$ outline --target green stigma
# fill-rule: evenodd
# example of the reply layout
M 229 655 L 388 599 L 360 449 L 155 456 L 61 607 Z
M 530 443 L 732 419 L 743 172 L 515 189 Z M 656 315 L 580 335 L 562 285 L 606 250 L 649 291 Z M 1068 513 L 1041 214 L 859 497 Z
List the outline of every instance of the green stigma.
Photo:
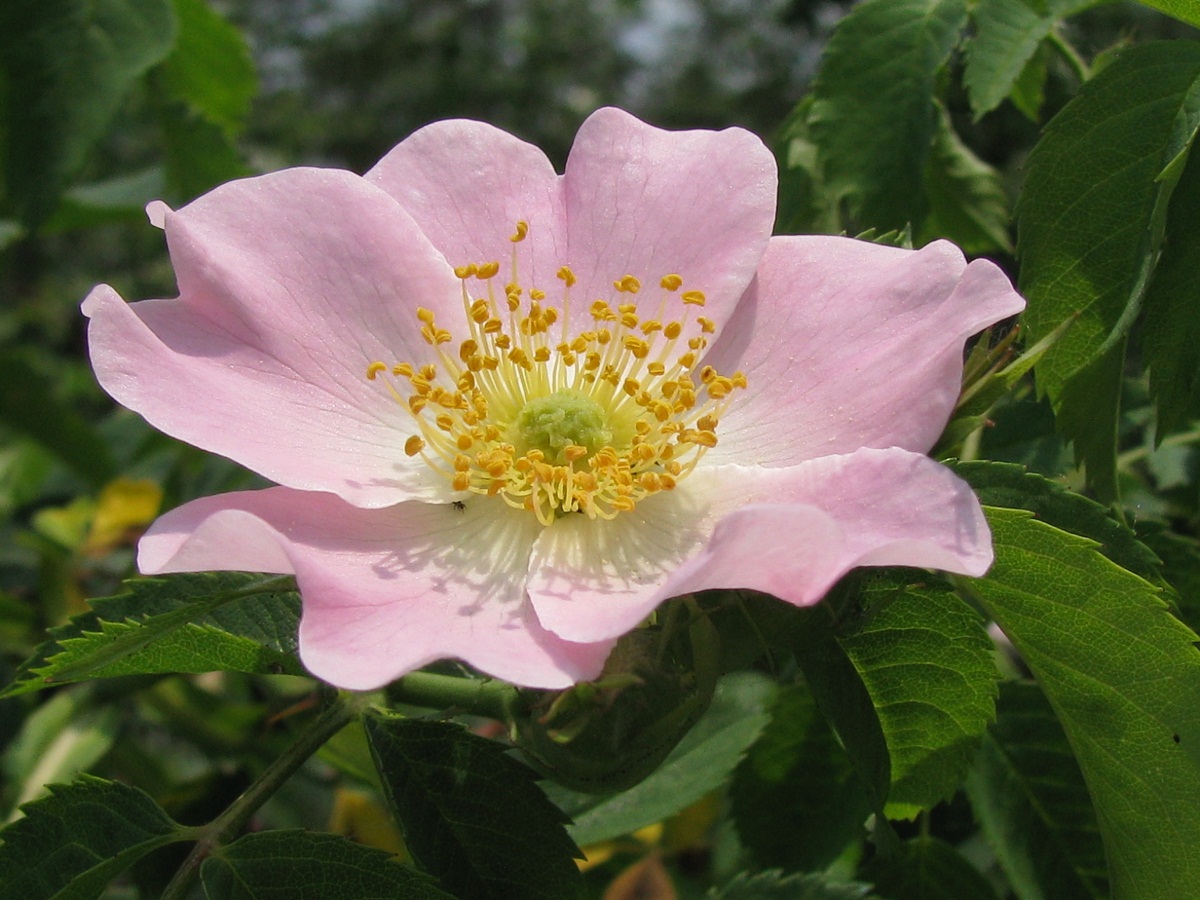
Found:
M 528 401 L 518 415 L 514 424 L 515 440 L 521 454 L 533 449 L 542 450 L 548 463 L 561 464 L 566 462 L 564 450 L 573 445 L 585 447 L 590 455 L 612 442 L 612 431 L 607 426 L 607 418 L 604 408 L 590 397 L 571 390 L 561 390 L 547 396 Z

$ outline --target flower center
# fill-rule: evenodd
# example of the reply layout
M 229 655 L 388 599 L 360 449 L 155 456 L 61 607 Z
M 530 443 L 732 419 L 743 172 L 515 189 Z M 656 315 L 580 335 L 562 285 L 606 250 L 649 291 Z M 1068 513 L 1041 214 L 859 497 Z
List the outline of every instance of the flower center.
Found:
M 612 430 L 607 427 L 608 417 L 604 407 L 588 395 L 572 390 L 559 390 L 547 396 L 530 399 L 518 414 L 513 431 L 513 442 L 517 453 L 526 454 L 531 448 L 541 451 L 547 460 L 560 465 L 568 462 L 565 453 L 569 446 L 583 446 L 590 457 L 612 441 Z
M 545 304 L 545 290 L 521 287 L 516 247 L 527 235 L 528 224 L 520 221 L 513 236 L 512 279 L 500 289 L 498 261 L 457 267 L 469 336 L 459 342 L 426 308 L 416 310 L 421 334 L 437 359 L 424 364 L 371 362 L 365 373 L 370 381 L 382 378 L 395 399 L 409 411 L 418 430 L 403 445 L 406 455 L 419 456 L 449 480 L 454 490 L 501 497 L 511 506 L 532 511 L 545 526 L 570 511 L 609 520 L 651 494 L 674 489 L 717 441 L 716 429 L 734 391 L 747 385 L 743 373 L 723 376 L 710 366 L 697 367 L 716 325 L 710 319 L 691 313 L 706 303 L 702 291 L 686 290 L 677 273 L 661 277 L 657 314 L 643 319 L 632 297 L 641 291 L 641 281 L 628 273 L 613 283 L 614 295 L 589 302 L 587 328 L 571 335 L 567 331 L 574 274 L 568 266 L 560 267 L 561 308 Z

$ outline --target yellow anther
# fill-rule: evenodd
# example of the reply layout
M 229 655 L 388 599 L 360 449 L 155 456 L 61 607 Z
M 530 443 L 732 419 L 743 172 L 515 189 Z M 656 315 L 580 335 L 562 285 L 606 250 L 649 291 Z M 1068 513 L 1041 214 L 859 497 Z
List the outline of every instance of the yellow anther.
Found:
M 577 282 L 577 278 L 569 266 L 564 265 L 559 268 L 556 275 L 559 279 L 563 281 L 568 288 L 574 286 Z
M 748 381 L 746 375 L 740 371 L 736 371 L 730 378 L 731 381 L 734 387 L 743 389 L 747 387 Z
M 706 301 L 704 293 L 697 290 L 685 291 L 681 296 L 682 302 L 689 305 L 704 306 Z
M 696 359 L 696 354 L 691 351 L 680 356 L 678 360 L 678 365 L 687 371 L 694 366 Z
M 670 291 L 677 291 L 682 285 L 683 281 L 681 277 L 677 274 L 672 273 L 664 276 L 660 282 L 660 286 L 664 289 Z
M 426 406 L 428 401 L 424 396 L 414 395 L 408 399 L 408 405 L 411 412 L 415 415 L 420 413 Z
M 656 320 L 646 320 L 641 325 L 641 329 L 643 333 L 648 335 L 652 333 L 663 329 L 662 323 Z
M 568 445 L 562 452 L 565 459 L 570 462 L 586 457 L 589 454 L 587 448 L 579 445 Z
M 477 266 L 476 277 L 480 280 L 486 280 L 492 278 L 499 272 L 500 264 L 498 261 L 491 261 Z
M 547 362 L 550 359 L 551 355 L 550 349 L 544 345 L 536 348 L 534 355 L 534 361 L 541 363 Z
M 640 384 L 636 379 L 628 378 L 624 382 L 622 388 L 627 395 L 632 396 L 635 396 L 640 389 Z
M 675 488 L 677 483 L 675 478 L 670 474 L 662 473 L 659 477 L 660 487 L 664 490 L 671 490 Z
M 637 316 L 634 312 L 623 312 L 620 317 L 621 324 L 626 328 L 631 329 L 637 327 L 639 320 Z
M 652 362 L 647 364 L 647 371 L 654 376 L 662 376 L 665 372 L 665 365 L 659 362 Z
M 514 243 L 516 243 L 524 240 L 528 233 L 529 227 L 528 222 L 524 220 L 518 220 L 516 224 L 516 233 L 508 238 Z
M 698 316 L 697 321 L 701 326 L 702 332 L 709 334 L 715 333 L 716 327 L 712 319 L 704 316 Z
M 471 482 L 470 473 L 463 472 L 459 472 L 452 478 L 452 486 L 455 491 L 464 491 L 469 490 Z
M 717 376 L 717 371 L 710 365 L 705 365 L 700 371 L 699 375 L 701 383 L 708 384 Z
M 454 423 L 452 417 L 446 414 L 442 414 L 435 418 L 435 423 L 440 430 L 449 431 L 453 430 Z
M 612 282 L 614 287 L 618 292 L 625 292 L 635 294 L 640 290 L 641 284 L 639 280 L 635 276 L 627 274 L 617 281 Z
M 464 280 L 474 275 L 478 268 L 473 264 L 454 267 L 454 273 L 457 278 Z
M 470 458 L 464 454 L 460 454 L 455 457 L 453 465 L 456 472 L 466 472 L 470 470 L 472 462 Z
M 503 324 L 501 320 L 493 317 L 486 320 L 483 324 L 482 330 L 486 334 L 495 334 L 499 332 L 503 329 Z
M 464 451 L 470 450 L 474 443 L 474 439 L 471 434 L 464 432 L 459 434 L 456 440 L 456 445 L 459 450 Z
M 398 363 L 392 367 L 392 374 L 399 376 L 409 378 L 413 375 L 414 370 L 411 364 L 407 363 Z
M 418 307 L 416 314 L 417 318 L 422 322 L 428 325 L 432 325 L 434 321 L 434 313 L 429 309 L 422 307 Z
M 420 453 L 426 443 L 419 436 L 413 435 L 406 440 L 404 447 L 404 451 L 408 457 L 413 457 Z
M 539 289 L 533 289 L 530 293 L 531 299 L 535 301 L 540 301 L 544 300 L 546 296 L 545 292 Z
M 623 345 L 636 359 L 644 359 L 649 353 L 650 346 L 647 342 L 635 336 L 629 335 L 623 339 Z
M 688 344 L 689 348 L 693 350 L 700 350 L 705 348 L 708 343 L 707 339 L 701 336 L 697 336 L 689 339 Z
M 368 380 L 375 380 L 378 374 L 388 370 L 388 366 L 382 362 L 377 361 L 372 363 L 367 367 L 366 376 Z
M 699 430 L 704 431 L 715 431 L 718 424 L 717 418 L 710 414 L 700 417 L 697 421 L 696 425 Z
M 664 336 L 672 341 L 676 339 L 682 334 L 682 323 L 675 321 L 667 323 L 664 327 Z
M 618 496 L 613 499 L 611 504 L 614 509 L 627 512 L 631 511 L 635 508 L 636 504 L 632 498 L 625 496 Z

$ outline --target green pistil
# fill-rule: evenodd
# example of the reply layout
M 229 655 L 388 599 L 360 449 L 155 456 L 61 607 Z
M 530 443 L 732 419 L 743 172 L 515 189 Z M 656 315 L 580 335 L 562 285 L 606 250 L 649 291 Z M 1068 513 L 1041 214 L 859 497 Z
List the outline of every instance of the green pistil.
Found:
M 583 394 L 563 389 L 547 396 L 529 401 L 518 415 L 514 424 L 515 440 L 519 453 L 527 453 L 531 448 L 544 452 L 547 463 L 560 464 L 566 462 L 563 452 L 568 446 L 576 445 L 585 447 L 590 455 L 612 442 L 612 434 L 604 408 L 594 400 Z

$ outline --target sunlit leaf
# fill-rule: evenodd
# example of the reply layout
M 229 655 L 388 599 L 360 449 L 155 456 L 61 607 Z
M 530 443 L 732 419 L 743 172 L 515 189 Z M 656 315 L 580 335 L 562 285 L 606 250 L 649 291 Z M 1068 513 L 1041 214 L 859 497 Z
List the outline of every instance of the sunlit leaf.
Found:
M 16 681 L 3 694 L 14 695 L 58 683 L 118 675 L 226 670 L 302 674 L 294 653 L 300 603 L 286 578 L 238 573 L 203 573 L 130 580 L 126 594 L 94 601 L 92 610 L 51 631 L 51 640 L 39 647 L 33 658 L 22 665 Z
M 1090 540 L 1059 530 L 1024 511 L 989 507 L 987 511 L 996 550 L 996 561 L 986 578 L 970 582 L 970 589 L 1006 633 L 1044 689 L 1070 741 L 1092 797 L 1108 857 L 1114 897 L 1130 900 L 1177 897 L 1179 886 L 1200 880 L 1200 860 L 1194 851 L 1200 839 L 1200 719 L 1200 656 L 1196 635 L 1171 614 L 1154 586 L 1107 559 Z
M 848 198 L 859 227 L 900 228 L 923 221 L 927 210 L 924 175 L 939 117 L 934 102 L 935 77 L 958 41 L 967 16 L 965 0 L 868 0 L 855 6 L 829 39 L 813 89 L 814 99 L 807 121 L 832 196 Z

